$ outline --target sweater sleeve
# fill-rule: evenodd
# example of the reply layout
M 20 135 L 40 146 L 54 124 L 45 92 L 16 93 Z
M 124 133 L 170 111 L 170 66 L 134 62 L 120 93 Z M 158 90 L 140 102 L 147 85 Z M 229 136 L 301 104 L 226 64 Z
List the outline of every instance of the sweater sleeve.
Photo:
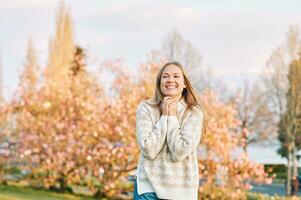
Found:
M 200 112 L 193 112 L 189 117 L 183 124 L 181 129 L 180 130 L 180 125 L 178 120 L 176 116 L 168 116 L 168 125 L 167 138 L 167 142 L 173 161 L 182 161 L 194 151 L 196 150 L 201 138 L 202 127 L 203 123 L 202 124 L 203 118 L 203 114 L 200 110 Z
M 143 156 L 148 159 L 150 160 L 154 160 L 163 147 L 165 141 L 167 130 L 167 116 L 163 115 L 162 115 L 157 123 L 153 127 L 151 118 L 150 113 L 147 109 L 145 103 L 141 102 L 138 106 L 136 114 L 136 134 L 139 147 Z

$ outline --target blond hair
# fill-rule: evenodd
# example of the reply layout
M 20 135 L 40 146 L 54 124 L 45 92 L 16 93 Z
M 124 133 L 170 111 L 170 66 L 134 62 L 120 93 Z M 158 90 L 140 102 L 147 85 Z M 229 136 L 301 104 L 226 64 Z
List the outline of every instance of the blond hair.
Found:
M 189 109 L 191 110 L 196 106 L 200 107 L 200 105 L 197 94 L 193 88 L 191 82 L 188 77 L 188 76 L 183 67 L 180 63 L 176 62 L 168 62 L 162 66 L 158 73 L 156 78 L 156 82 L 155 93 L 152 99 L 151 99 L 146 102 L 154 106 L 158 106 L 158 107 L 162 104 L 164 96 L 162 92 L 160 87 L 161 83 L 161 77 L 166 67 L 170 65 L 174 65 L 178 67 L 181 71 L 183 75 L 184 81 L 185 86 L 186 84 L 186 88 L 184 88 L 182 92 L 182 96 L 187 104 Z

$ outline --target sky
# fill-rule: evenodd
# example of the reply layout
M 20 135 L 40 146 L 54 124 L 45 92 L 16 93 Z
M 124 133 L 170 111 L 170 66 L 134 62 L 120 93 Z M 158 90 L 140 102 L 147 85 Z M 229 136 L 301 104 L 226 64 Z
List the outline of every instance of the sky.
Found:
M 185 39 L 190 41 L 199 51 L 202 56 L 202 67 L 208 67 L 220 78 L 230 85 L 235 86 L 242 84 L 243 80 L 254 81 L 263 68 L 272 51 L 284 41 L 286 33 L 291 25 L 301 26 L 301 1 L 297 0 L 176 0 L 153 1 L 149 0 L 129 0 L 125 1 L 105 0 L 65 0 L 65 4 L 70 8 L 73 19 L 76 43 L 87 49 L 88 53 L 88 66 L 90 71 L 96 71 L 105 59 L 123 59 L 125 64 L 130 70 L 135 71 L 139 65 L 147 60 L 147 55 L 150 51 L 160 49 L 164 38 L 175 28 Z M 0 0 L 0 50 L 4 89 L 4 96 L 9 97 L 16 89 L 25 58 L 28 38 L 32 38 L 34 42 L 41 67 L 46 66 L 49 40 L 53 36 L 57 10 L 61 0 Z

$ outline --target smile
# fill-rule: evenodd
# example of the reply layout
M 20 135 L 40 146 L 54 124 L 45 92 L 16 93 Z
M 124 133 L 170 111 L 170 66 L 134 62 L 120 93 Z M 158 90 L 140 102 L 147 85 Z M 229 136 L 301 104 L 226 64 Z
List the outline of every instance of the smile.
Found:
M 166 86 L 167 89 L 174 89 L 178 87 L 175 86 Z

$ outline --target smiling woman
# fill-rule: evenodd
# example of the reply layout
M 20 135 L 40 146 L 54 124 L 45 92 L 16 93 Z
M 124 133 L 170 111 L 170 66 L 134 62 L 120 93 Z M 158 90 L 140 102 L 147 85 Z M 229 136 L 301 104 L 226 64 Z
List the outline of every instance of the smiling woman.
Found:
M 174 62 L 169 62 L 164 65 L 157 74 L 156 89 L 154 98 L 141 102 L 138 106 L 137 111 L 136 134 L 139 147 L 141 152 L 138 165 L 137 176 L 135 184 L 134 200 L 161 199 L 186 200 L 198 200 L 199 174 L 198 167 L 197 148 L 200 141 L 203 127 L 203 113 L 196 94 L 181 64 Z

